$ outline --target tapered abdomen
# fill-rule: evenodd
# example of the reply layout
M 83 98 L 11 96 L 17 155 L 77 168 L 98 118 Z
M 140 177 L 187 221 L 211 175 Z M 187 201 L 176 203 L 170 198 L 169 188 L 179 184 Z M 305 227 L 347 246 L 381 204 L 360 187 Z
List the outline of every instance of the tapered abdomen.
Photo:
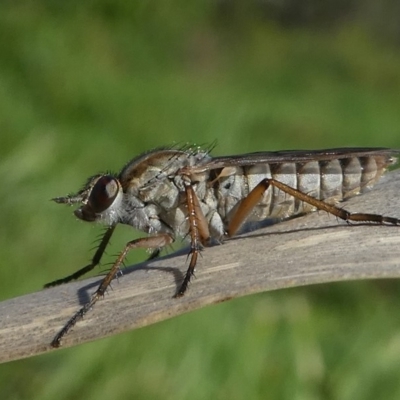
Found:
M 301 163 L 289 162 L 273 164 L 261 164 L 252 166 L 234 167 L 229 170 L 229 176 L 224 176 L 224 170 L 221 171 L 220 177 L 216 179 L 214 188 L 218 206 L 218 212 L 224 221 L 225 225 L 229 223 L 232 216 L 242 200 L 255 188 L 257 184 L 266 178 L 272 178 L 313 197 L 333 204 L 354 196 L 373 186 L 385 171 L 387 166 L 394 163 L 393 157 L 386 155 L 375 155 L 362 157 L 350 157 L 332 160 L 312 161 Z M 259 221 L 268 218 L 285 218 L 293 215 L 314 211 L 313 207 L 283 192 L 275 187 L 270 187 L 264 194 L 259 204 L 255 207 L 248 220 Z

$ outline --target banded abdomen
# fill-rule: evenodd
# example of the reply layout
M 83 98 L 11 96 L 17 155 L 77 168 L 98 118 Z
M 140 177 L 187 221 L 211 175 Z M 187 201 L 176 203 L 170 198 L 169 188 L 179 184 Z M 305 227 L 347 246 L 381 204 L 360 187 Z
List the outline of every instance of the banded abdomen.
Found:
M 383 174 L 388 166 L 394 163 L 395 159 L 391 156 L 386 154 L 353 157 L 349 156 L 330 160 L 299 162 L 287 162 L 258 164 L 252 166 L 230 167 L 227 174 L 224 169 L 220 171 L 219 176 L 215 181 L 214 188 L 218 206 L 218 211 L 226 227 L 242 199 L 244 199 L 259 182 L 266 178 L 272 178 L 311 196 L 327 202 L 333 204 L 352 197 L 373 186 Z M 314 207 L 302 202 L 274 187 L 270 187 L 264 194 L 261 200 L 249 217 L 248 221 L 260 221 L 267 218 L 284 218 L 294 215 L 313 211 Z

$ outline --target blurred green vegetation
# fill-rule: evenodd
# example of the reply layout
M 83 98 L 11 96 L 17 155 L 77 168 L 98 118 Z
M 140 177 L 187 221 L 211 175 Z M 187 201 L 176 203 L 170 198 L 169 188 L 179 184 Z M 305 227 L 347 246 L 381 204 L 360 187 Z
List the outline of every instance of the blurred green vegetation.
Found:
M 400 148 L 400 57 L 399 38 L 392 1 L 384 1 L 375 9 L 372 2 L 326 2 L 326 8 L 314 5 L 318 2 L 218 1 L 131 2 L 120 0 L 77 1 L 29 0 L 16 2 L 4 1 L 0 4 L 0 143 L 1 200 L 0 252 L 3 263 L 0 284 L 1 300 L 39 290 L 44 283 L 69 274 L 86 263 L 100 228 L 76 221 L 68 207 L 60 207 L 47 200 L 77 190 L 88 176 L 102 170 L 118 170 L 126 161 L 146 149 L 175 142 L 209 143 L 218 139 L 215 155 L 261 150 L 347 146 L 383 146 Z M 257 295 L 225 303 L 152 326 L 104 340 L 0 366 L 0 394 L 2 399 L 209 399 L 364 399 L 400 399 L 400 290 L 396 281 L 381 281 L 324 285 Z M 113 254 L 138 233 L 121 226 L 108 253 Z M 129 255 L 130 264 L 143 259 L 143 252 Z

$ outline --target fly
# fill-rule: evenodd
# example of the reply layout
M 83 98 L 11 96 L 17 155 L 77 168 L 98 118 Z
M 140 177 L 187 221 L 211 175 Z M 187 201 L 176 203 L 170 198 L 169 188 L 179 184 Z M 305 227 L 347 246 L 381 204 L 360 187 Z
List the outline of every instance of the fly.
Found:
M 110 284 L 119 272 L 127 253 L 134 248 L 147 248 L 152 250 L 151 258 L 157 257 L 162 249 L 173 242 L 178 237 L 188 238 L 190 242 L 190 259 L 187 271 L 175 297 L 184 296 L 194 272 L 199 252 L 213 241 L 223 242 L 224 238 L 235 236 L 246 223 L 263 221 L 267 219 L 283 219 L 317 210 L 323 210 L 349 223 L 353 222 L 400 225 L 400 219 L 377 214 L 353 213 L 337 206 L 338 203 L 371 188 L 379 179 L 388 167 L 395 164 L 400 151 L 383 148 L 344 148 L 327 150 L 260 152 L 232 156 L 212 157 L 209 150 L 197 148 L 165 148 L 153 150 L 137 157 L 126 164 L 119 174 L 104 173 L 91 176 L 82 189 L 75 194 L 52 199 L 57 203 L 81 206 L 74 211 L 75 216 L 84 221 L 103 223 L 108 227 L 90 264 L 68 276 L 44 285 L 50 287 L 69 282 L 78 278 L 90 271 L 99 263 L 117 224 L 126 224 L 146 233 L 148 236 L 128 242 L 90 299 L 65 325 L 50 344 L 54 347 L 59 347 L 63 338 L 105 293 Z

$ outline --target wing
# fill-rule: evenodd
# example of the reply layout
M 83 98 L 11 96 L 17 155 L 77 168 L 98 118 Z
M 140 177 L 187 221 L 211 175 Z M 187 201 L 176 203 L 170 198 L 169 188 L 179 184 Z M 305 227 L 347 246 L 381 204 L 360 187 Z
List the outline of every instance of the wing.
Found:
M 341 159 L 367 157 L 377 157 L 382 159 L 384 165 L 394 165 L 397 161 L 397 157 L 400 153 L 400 150 L 385 148 L 334 148 L 336 149 L 314 150 L 296 150 L 269 152 L 257 152 L 240 155 L 214 157 L 190 168 L 191 172 L 198 173 L 210 170 L 228 167 L 241 166 L 245 166 L 261 164 L 280 164 L 290 162 L 294 162 L 303 163 L 311 161 L 327 161 L 337 159 Z

